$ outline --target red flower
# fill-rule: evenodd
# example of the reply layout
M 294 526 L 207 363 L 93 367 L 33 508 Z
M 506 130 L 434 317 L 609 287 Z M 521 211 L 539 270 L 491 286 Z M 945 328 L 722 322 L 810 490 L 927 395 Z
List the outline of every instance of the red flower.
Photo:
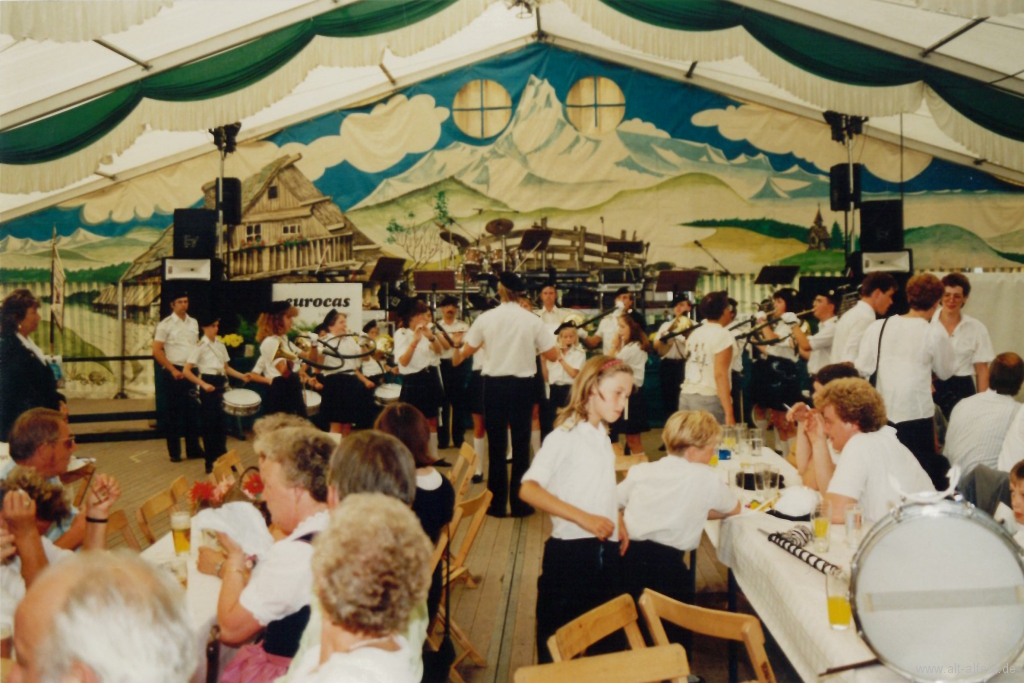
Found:
M 212 482 L 198 481 L 190 488 L 189 496 L 194 506 L 200 502 L 209 503 L 214 499 L 216 486 Z
M 260 495 L 264 489 L 264 484 L 259 474 L 258 473 L 254 473 L 249 476 L 243 484 L 243 488 L 250 496 L 255 497 Z

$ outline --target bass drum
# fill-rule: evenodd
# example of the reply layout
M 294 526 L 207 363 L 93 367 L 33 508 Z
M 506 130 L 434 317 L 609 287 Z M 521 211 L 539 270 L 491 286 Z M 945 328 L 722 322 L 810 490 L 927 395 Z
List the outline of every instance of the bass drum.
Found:
M 319 393 L 306 389 L 304 392 L 304 400 L 306 408 L 307 417 L 313 417 L 319 412 L 322 401 L 322 397 Z
M 253 390 L 240 388 L 228 390 L 224 393 L 222 401 L 223 409 L 226 414 L 236 417 L 247 417 L 255 414 L 259 411 L 261 403 L 260 395 Z
M 380 406 L 384 407 L 391 403 L 398 401 L 401 393 L 401 386 L 397 384 L 382 384 L 375 389 L 374 394 L 375 402 Z
M 861 543 L 851 565 L 850 597 L 853 615 L 860 635 L 885 666 L 914 681 L 984 681 L 1000 672 L 1024 651 L 1024 553 L 1007 531 L 984 512 L 967 503 L 945 500 L 932 504 L 909 504 L 896 509 L 876 524 Z

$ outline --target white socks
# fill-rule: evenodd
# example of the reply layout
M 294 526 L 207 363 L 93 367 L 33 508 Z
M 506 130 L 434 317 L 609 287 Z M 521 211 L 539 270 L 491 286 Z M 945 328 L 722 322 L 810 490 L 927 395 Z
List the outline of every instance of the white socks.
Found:
M 473 437 L 473 447 L 478 457 L 477 459 L 475 475 L 482 475 L 482 462 L 488 455 L 486 449 L 486 444 L 485 437 Z
M 438 450 L 438 437 L 436 432 L 431 432 L 429 438 L 429 452 L 431 457 L 436 460 L 439 459 Z
M 541 437 L 539 429 L 537 430 L 532 430 L 531 433 L 530 443 L 532 451 L 534 455 L 540 450 L 541 444 Z

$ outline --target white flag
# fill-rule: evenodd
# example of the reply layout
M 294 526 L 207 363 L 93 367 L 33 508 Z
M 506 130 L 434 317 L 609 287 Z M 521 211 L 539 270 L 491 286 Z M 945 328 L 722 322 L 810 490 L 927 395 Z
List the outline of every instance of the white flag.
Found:
M 56 245 L 56 241 L 54 239 L 52 265 L 51 298 L 51 323 L 57 325 L 63 332 L 64 295 L 65 283 L 65 272 Z

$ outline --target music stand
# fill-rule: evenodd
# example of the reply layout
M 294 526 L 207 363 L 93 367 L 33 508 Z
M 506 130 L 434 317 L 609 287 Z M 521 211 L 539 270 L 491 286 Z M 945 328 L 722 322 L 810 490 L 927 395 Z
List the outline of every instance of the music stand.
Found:
M 542 262 L 542 269 L 546 269 L 546 251 L 553 233 L 551 229 L 535 228 L 525 230 L 517 249 L 519 257 L 522 260 L 524 252 L 532 257 L 537 250 L 541 250 Z
M 380 257 L 377 261 L 367 280 L 371 282 L 376 282 L 385 286 L 385 320 L 389 318 L 390 304 L 390 284 L 395 281 L 401 279 L 404 269 L 405 259 L 390 257 Z
M 674 296 L 681 292 L 685 292 L 696 291 L 696 286 L 702 272 L 695 270 L 663 270 L 658 272 L 655 290 L 657 292 L 672 292 Z
M 417 292 L 423 291 L 440 292 L 457 292 L 455 272 L 450 270 L 442 270 L 438 271 L 414 271 L 413 276 L 413 283 Z
M 606 253 L 611 254 L 643 254 L 645 249 L 643 240 L 625 240 L 605 239 Z
M 777 265 L 775 266 L 764 266 L 760 271 L 754 283 L 761 285 L 790 285 L 793 281 L 801 268 L 797 265 Z

